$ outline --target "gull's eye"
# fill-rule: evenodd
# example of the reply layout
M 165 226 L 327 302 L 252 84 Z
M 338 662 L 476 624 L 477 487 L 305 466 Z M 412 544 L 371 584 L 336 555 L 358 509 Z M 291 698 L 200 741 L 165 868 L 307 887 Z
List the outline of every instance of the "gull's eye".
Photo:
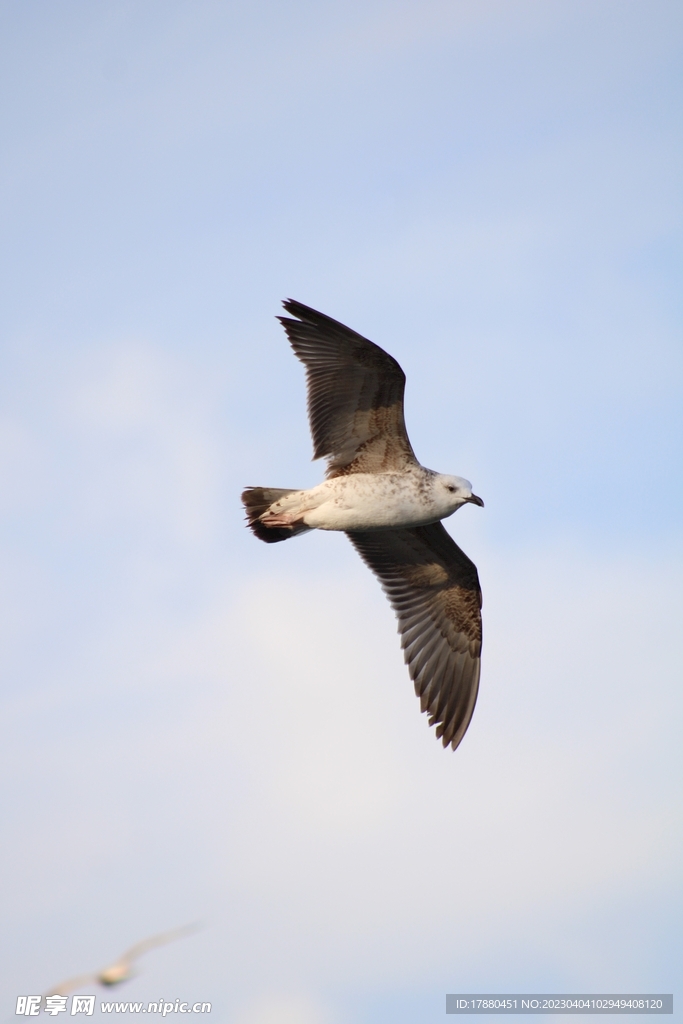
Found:
M 449 492 L 454 493 L 456 492 L 456 487 L 453 485 L 447 485 L 447 488 Z

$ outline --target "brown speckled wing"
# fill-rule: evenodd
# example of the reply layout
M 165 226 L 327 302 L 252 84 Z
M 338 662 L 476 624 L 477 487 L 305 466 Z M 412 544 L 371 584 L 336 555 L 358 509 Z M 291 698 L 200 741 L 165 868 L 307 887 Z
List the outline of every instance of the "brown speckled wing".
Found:
M 400 470 L 416 462 L 405 428 L 403 405 L 405 375 L 397 362 L 381 348 L 338 322 L 294 300 L 288 300 L 283 303 L 285 309 L 298 319 L 280 318 L 295 353 L 306 367 L 308 391 L 308 413 L 314 445 L 314 458 L 327 457 L 329 477 L 358 472 L 376 472 Z
M 364 561 L 377 576 L 397 615 L 405 659 L 423 711 L 429 714 L 429 725 L 436 725 L 436 736 L 455 750 L 466 732 L 474 710 L 478 690 L 482 636 L 481 611 L 481 594 L 476 567 L 454 542 L 441 523 L 411 529 L 348 533 L 349 538 Z

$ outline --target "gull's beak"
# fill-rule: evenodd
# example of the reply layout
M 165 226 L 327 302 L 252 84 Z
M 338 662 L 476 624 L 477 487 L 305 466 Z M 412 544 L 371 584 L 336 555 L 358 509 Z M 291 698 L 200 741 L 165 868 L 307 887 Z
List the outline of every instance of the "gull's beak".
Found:
M 484 508 L 484 502 L 478 495 L 472 494 L 467 498 L 465 499 L 466 501 L 477 505 Z

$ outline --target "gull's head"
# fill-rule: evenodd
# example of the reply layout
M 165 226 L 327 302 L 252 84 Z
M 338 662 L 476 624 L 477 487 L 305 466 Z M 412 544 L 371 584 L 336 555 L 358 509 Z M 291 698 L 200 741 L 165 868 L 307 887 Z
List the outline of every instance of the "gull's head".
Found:
M 472 503 L 483 507 L 484 503 L 482 499 L 473 493 L 471 483 L 464 478 L 443 474 L 436 474 L 434 481 L 434 496 L 440 508 L 445 508 L 444 516 L 450 515 L 463 505 L 467 503 Z

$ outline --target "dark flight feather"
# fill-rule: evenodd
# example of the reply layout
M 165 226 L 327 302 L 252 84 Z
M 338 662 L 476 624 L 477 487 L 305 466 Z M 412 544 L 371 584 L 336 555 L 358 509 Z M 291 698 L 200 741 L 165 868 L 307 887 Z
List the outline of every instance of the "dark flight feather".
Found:
M 348 532 L 349 538 L 364 561 L 379 579 L 397 615 L 405 659 L 423 711 L 429 714 L 429 725 L 436 725 L 436 736 L 455 750 L 466 732 L 475 707 L 479 683 L 482 634 L 481 613 L 481 594 L 476 567 L 455 543 L 440 522 L 410 529 Z
M 314 445 L 314 458 L 328 457 L 328 477 L 357 472 L 373 473 L 403 469 L 416 461 L 405 427 L 403 408 L 405 376 L 397 361 L 377 345 L 329 317 L 293 300 L 283 302 L 286 310 L 298 319 L 279 317 L 295 353 L 306 367 L 308 390 L 308 413 Z

